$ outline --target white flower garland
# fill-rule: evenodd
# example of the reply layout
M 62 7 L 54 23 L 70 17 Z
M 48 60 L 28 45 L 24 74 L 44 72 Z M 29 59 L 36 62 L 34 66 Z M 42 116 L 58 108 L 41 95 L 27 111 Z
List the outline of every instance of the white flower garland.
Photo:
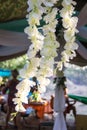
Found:
M 16 104 L 15 110 L 20 112 L 25 111 L 26 111 L 24 107 L 23 108 L 23 103 L 24 103 L 28 104 L 28 100 L 27 96 L 30 90 L 30 87 L 28 86 L 32 86 L 36 84 L 32 81 L 26 78 L 27 79 L 25 79 L 19 83 L 16 87 L 16 88 L 18 91 L 19 92 L 15 94 L 16 98 L 13 99 L 14 104 Z
M 62 5 L 63 7 L 61 11 L 60 9 L 60 15 L 62 18 L 62 23 L 65 30 L 64 31 L 64 38 L 66 43 L 64 47 L 64 51 L 62 51 L 61 56 L 61 61 L 57 63 L 59 64 L 57 66 L 59 70 L 62 70 L 64 64 L 65 66 L 68 61 L 69 63 L 69 59 L 74 59 L 72 58 L 76 56 L 75 50 L 78 48 L 77 42 L 76 44 L 75 39 L 75 35 L 78 31 L 76 28 L 78 20 L 78 18 L 74 16 L 73 17 L 74 11 L 74 7 L 73 5 L 77 4 L 72 0 L 63 0 Z
M 41 92 L 41 87 L 42 89 L 49 84 L 49 77 L 52 76 L 53 76 L 54 69 L 54 65 L 55 63 L 54 58 L 58 55 L 57 52 L 58 47 L 59 49 L 60 44 L 56 38 L 55 34 L 56 30 L 56 25 L 57 27 L 58 22 L 56 18 L 58 11 L 59 10 L 55 7 L 54 6 L 58 0 L 28 0 L 28 4 L 29 6 L 28 10 L 29 14 L 27 15 L 27 19 L 29 26 L 25 28 L 25 33 L 29 34 L 28 35 L 28 38 L 31 40 L 32 44 L 31 44 L 27 53 L 29 60 L 26 64 L 22 70 L 20 70 L 20 74 L 24 79 L 17 87 L 18 93 L 16 94 L 16 98 L 14 99 L 14 103 L 17 104 L 16 107 L 16 111 L 25 111 L 25 110 L 22 105 L 22 102 L 28 103 L 26 97 L 24 101 L 24 96 L 27 97 L 27 94 L 30 89 L 30 86 L 32 86 L 32 82 L 30 82 L 29 78 L 35 76 L 36 76 L 39 83 L 40 83 L 39 89 Z M 63 66 L 66 62 L 69 62 L 69 59 L 73 58 L 74 54 L 75 56 L 75 51 L 73 50 L 77 49 L 77 45 L 75 42 L 75 33 L 77 32 L 76 28 L 77 22 L 78 21 L 77 17 L 72 17 L 72 15 L 74 11 L 74 6 L 73 8 L 74 1 L 72 0 L 63 0 L 62 3 L 63 8 L 60 10 L 60 14 L 62 18 L 63 27 L 65 28 L 64 33 L 64 38 L 66 42 L 65 46 L 64 47 L 65 50 L 62 53 L 61 61 L 58 61 L 58 65 L 56 66 L 60 69 L 58 70 L 62 70 Z M 40 28 L 39 28 L 41 19 L 42 19 L 47 23 Z M 39 53 L 39 57 L 37 56 Z

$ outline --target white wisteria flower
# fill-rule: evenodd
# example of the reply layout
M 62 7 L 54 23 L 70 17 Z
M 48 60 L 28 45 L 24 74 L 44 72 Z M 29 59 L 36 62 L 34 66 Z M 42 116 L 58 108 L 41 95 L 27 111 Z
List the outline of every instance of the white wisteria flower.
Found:
M 15 110 L 18 112 L 25 112 L 27 110 L 23 107 L 22 103 L 20 103 L 16 105 Z
M 44 20 L 47 22 L 45 23 L 49 23 L 49 22 L 54 20 L 57 14 L 57 10 L 58 12 L 57 8 L 53 8 L 52 11 L 53 12 L 51 12 L 47 15 L 44 17 Z
M 16 87 L 16 89 L 19 91 L 15 94 L 15 98 L 13 100 L 14 104 L 16 104 L 16 109 L 15 107 L 16 111 L 21 111 L 19 112 L 25 111 L 25 108 L 21 105 L 24 105 L 21 103 L 25 103 L 28 104 L 28 100 L 27 96 L 30 90 L 30 86 L 36 85 L 34 84 L 36 83 L 32 81 L 27 78 L 25 79 L 23 79 Z
M 60 70 L 61 67 L 61 71 L 62 70 L 61 66 L 62 68 L 66 63 L 70 61 L 70 59 L 71 59 L 76 56 L 75 50 L 79 47 L 78 46 L 75 41 L 75 35 L 77 32 L 76 25 L 77 27 L 78 18 L 74 16 L 73 17 L 74 12 L 74 8 L 73 5 L 75 5 L 75 2 L 72 0 L 67 1 L 69 0 L 63 0 L 62 4 L 63 6 L 63 8 L 60 12 L 60 14 L 62 18 L 62 24 L 65 30 L 64 31 L 64 38 L 66 43 L 65 44 L 63 52 L 61 54 L 61 62 L 58 62 L 58 65 L 57 65 Z M 62 63 L 63 65 L 60 64 Z
M 33 1 L 29 0 L 27 1 L 29 2 L 27 2 L 29 6 L 28 10 L 29 12 L 33 9 L 38 6 L 38 7 L 42 4 L 42 0 L 31 0 Z
M 37 67 L 39 66 L 40 60 L 41 59 L 35 57 L 33 58 L 29 61 L 29 62 L 25 64 L 24 68 L 19 71 L 21 77 L 26 78 L 33 77 L 37 71 Z
M 38 76 L 37 78 L 40 83 L 40 87 L 43 88 L 45 86 L 46 87 L 50 82 L 51 81 L 47 78 L 42 76 Z
M 15 97 L 14 102 L 16 105 L 16 110 L 19 111 L 25 111 L 25 109 L 22 105 L 23 102 L 27 103 L 27 98 L 25 98 L 27 95 L 30 88 L 30 86 L 32 86 L 34 82 L 32 82 L 28 79 L 34 76 L 37 77 L 38 83 L 39 81 L 39 86 L 38 88 L 40 92 L 43 91 L 41 92 L 45 91 L 45 87 L 50 83 L 49 77 L 52 76 L 53 76 L 55 68 L 54 67 L 55 61 L 55 57 L 59 56 L 58 55 L 58 50 L 60 46 L 61 48 L 61 44 L 58 40 L 58 36 L 57 38 L 56 31 L 60 32 L 61 31 L 57 30 L 57 26 L 60 22 L 59 21 L 59 17 L 57 20 L 57 15 L 60 15 L 62 24 L 63 36 L 65 44 L 63 48 L 62 47 L 63 50 L 60 55 L 61 55 L 61 59 L 57 63 L 56 71 L 58 69 L 60 72 L 66 64 L 68 62 L 74 57 L 76 56 L 76 52 L 75 51 L 78 47 L 77 43 L 75 41 L 76 36 L 75 36 L 78 31 L 76 28 L 78 20 L 78 19 L 75 15 L 74 17 L 75 10 L 74 12 L 76 3 L 74 0 L 61 0 L 63 1 L 57 0 L 28 0 L 28 6 L 29 6 L 27 10 L 28 12 L 27 16 L 26 16 L 28 24 L 28 27 L 25 28 L 24 31 L 28 36 L 28 38 L 31 42 L 31 44 L 27 52 L 28 60 L 23 69 L 20 70 L 20 75 L 24 80 L 20 83 L 16 87 L 18 91 L 16 94 L 16 99 Z M 61 2 L 62 8 L 62 9 L 57 8 L 59 7 L 54 7 L 57 2 Z M 42 18 L 45 24 L 41 25 L 41 22 Z
M 71 4 L 76 5 L 76 2 L 73 0 L 63 0 L 62 4 L 63 6 L 68 5 L 73 5 Z

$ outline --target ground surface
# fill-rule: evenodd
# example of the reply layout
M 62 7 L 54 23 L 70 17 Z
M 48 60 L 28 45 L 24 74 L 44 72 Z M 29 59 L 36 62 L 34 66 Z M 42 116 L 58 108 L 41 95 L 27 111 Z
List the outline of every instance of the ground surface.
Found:
M 24 121 L 22 118 L 21 123 L 21 127 L 20 125 L 19 129 L 15 128 L 13 122 L 9 122 L 9 128 L 5 130 L 30 130 L 28 129 L 35 130 L 53 130 L 53 125 L 54 121 L 49 117 L 51 116 L 46 116 L 44 119 L 44 120 L 37 119 L 36 117 L 28 117 L 28 120 L 26 117 Z M 72 115 L 72 114 L 68 115 L 67 116 L 66 122 L 67 126 L 67 130 L 75 130 L 76 129 L 75 126 L 75 121 Z M 1 126 L 0 130 L 4 129 L 5 124 L 5 120 L 6 114 L 5 114 L 1 112 L 0 113 L 0 126 Z

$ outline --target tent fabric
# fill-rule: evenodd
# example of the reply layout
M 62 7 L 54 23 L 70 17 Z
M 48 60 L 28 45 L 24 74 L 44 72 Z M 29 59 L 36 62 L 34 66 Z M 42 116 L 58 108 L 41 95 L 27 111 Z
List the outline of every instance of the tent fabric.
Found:
M 0 30 L 0 61 L 2 61 L 16 57 L 20 56 L 26 53 L 28 49 L 30 44 L 31 44 L 30 40 L 28 40 L 27 35 L 25 33 L 15 32 L 10 31 Z
M 68 97 L 76 100 L 82 103 L 87 104 L 87 97 L 74 95 L 70 94 L 67 96 L 70 96 Z
M 77 41 L 78 45 L 79 45 L 78 52 L 86 61 L 87 59 L 87 49 L 82 45 L 80 41 Z
M 80 41 L 87 43 L 87 25 L 80 27 L 79 30 L 79 36 L 77 33 L 77 39 Z
M 54 112 L 56 112 L 55 122 L 54 125 L 53 130 L 67 130 L 65 121 L 63 111 L 64 113 L 65 107 L 65 102 L 64 91 L 62 86 L 56 86 L 55 91 L 54 105 Z
M 21 55 L 26 53 L 28 49 L 30 44 L 31 44 L 31 41 L 26 37 L 28 36 L 24 33 L 24 29 L 27 25 L 27 23 L 25 19 L 21 19 L 23 20 L 16 20 L 14 21 L 1 24 L 0 25 L 1 30 L 0 31 L 0 61 L 1 61 L 13 58 Z M 87 51 L 86 47 L 87 49 L 87 44 L 85 41 L 85 46 L 83 46 L 82 42 L 81 44 L 80 42 L 81 47 L 78 49 L 76 53 L 77 53 L 77 56 L 72 60 L 71 61 L 72 64 L 75 64 L 81 66 L 86 66 L 87 64 L 87 57 L 86 55 Z M 83 48 L 82 50 L 82 45 L 83 47 Z M 84 50 L 86 51 L 83 51 Z
M 0 45 L 3 45 L 1 46 L 0 47 L 1 48 L 4 46 L 9 46 L 10 47 L 15 46 L 16 48 L 16 46 L 21 48 L 22 47 L 26 47 L 27 46 L 28 47 L 30 43 L 30 40 L 28 40 L 27 35 L 24 33 L 19 32 L 15 32 L 4 30 L 0 30 Z
M 31 42 L 28 38 L 26 34 L 24 32 L 24 28 L 28 26 L 28 24 L 25 17 L 26 15 L 27 4 L 27 0 L 23 0 L 23 1 L 20 0 L 16 2 L 14 2 L 11 0 L 4 1 L 2 0 L 0 2 L 0 20 L 0 61 L 6 60 L 20 56 L 26 53 L 28 49 Z M 86 66 L 87 64 L 86 53 L 87 55 L 87 42 L 86 42 L 84 47 L 83 44 L 83 43 L 81 40 L 81 45 L 84 49 L 82 50 L 80 47 L 76 52 L 77 56 L 72 60 L 71 59 L 70 63 L 75 64 L 81 66 Z M 41 23 L 42 21 L 41 25 L 43 25 L 44 24 L 42 20 Z M 23 17 L 21 13 L 21 11 L 23 13 Z M 58 57 L 56 58 L 58 62 Z M 8 5 L 8 8 L 5 7 Z M 83 50 L 85 50 L 84 52 L 83 54 Z M 3 8 L 4 6 L 5 10 Z M 58 15 L 57 17 L 59 17 Z
M 28 26 L 27 20 L 24 18 L 23 19 L 15 20 L 7 22 L 4 22 L 0 23 L 0 29 L 2 30 L 6 30 L 16 32 L 24 32 L 24 28 Z

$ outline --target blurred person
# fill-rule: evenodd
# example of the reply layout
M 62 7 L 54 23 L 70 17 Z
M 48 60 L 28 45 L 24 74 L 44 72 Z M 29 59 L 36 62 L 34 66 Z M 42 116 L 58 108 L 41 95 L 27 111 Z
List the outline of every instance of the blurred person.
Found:
M 65 75 L 63 78 L 62 76 L 62 81 L 60 81 L 64 84 L 64 88 L 62 89 L 64 89 L 65 103 L 65 107 L 64 116 L 66 120 L 66 114 L 70 113 L 70 111 L 72 111 L 75 119 L 76 119 L 76 109 L 74 105 L 76 102 L 75 100 L 71 101 L 69 99 L 68 94 L 68 90 L 65 84 L 66 79 Z
M 8 122 L 10 119 L 11 113 L 14 112 L 15 112 L 15 105 L 13 101 L 12 101 L 14 97 L 15 99 L 15 94 L 17 91 L 16 86 L 19 82 L 19 79 L 18 81 L 17 77 L 19 74 L 17 70 L 15 69 L 13 70 L 12 70 L 11 74 L 12 72 L 12 79 L 8 80 L 8 82 L 6 84 L 5 88 L 3 90 L 3 94 L 5 94 L 8 90 L 8 94 L 7 107 L 7 112 L 6 119 L 6 123 L 5 130 L 8 126 Z M 14 124 L 16 127 L 16 117 L 12 120 L 14 120 Z
M 66 103 L 65 106 L 64 116 L 66 120 L 66 114 L 70 113 L 70 111 L 72 111 L 75 119 L 76 119 L 76 109 L 74 105 L 76 102 L 74 99 L 73 101 L 71 100 L 70 102 L 67 92 L 68 91 L 66 87 L 64 90 L 65 102 Z
M 8 94 L 6 93 L 7 94 L 3 94 L 3 89 L 5 88 L 5 84 L 2 84 L 0 87 L 0 99 L 1 111 L 6 113 L 7 111 L 6 107 L 4 106 L 8 106 L 5 104 L 7 104 Z

